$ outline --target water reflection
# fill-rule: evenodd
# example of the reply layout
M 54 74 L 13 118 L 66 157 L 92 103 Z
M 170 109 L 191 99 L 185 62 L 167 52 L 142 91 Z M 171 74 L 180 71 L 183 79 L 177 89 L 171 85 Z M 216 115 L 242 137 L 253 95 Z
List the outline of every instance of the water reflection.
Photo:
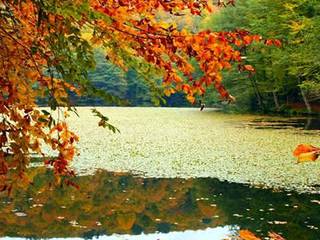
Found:
M 144 233 L 137 235 L 119 234 L 107 235 L 93 236 L 88 238 L 94 237 L 94 239 L 109 240 L 214 240 L 221 239 L 225 240 L 227 239 L 231 240 L 229 236 L 236 236 L 235 232 L 230 231 L 230 226 L 223 227 L 209 228 L 202 230 L 189 230 L 181 232 L 159 233 L 144 234 Z M 23 238 L 17 238 L 5 237 L 1 240 L 13 240 L 25 239 Z M 79 237 L 75 238 L 67 238 L 73 240 L 84 239 Z M 51 238 L 49 239 L 56 240 L 54 239 L 61 240 L 61 238 Z
M 305 130 L 320 130 L 320 119 L 318 118 L 279 118 L 273 117 L 275 118 L 259 118 L 252 121 L 247 124 L 248 125 L 258 129 L 286 129 L 295 128 Z
M 0 199 L 0 236 L 49 238 L 50 237 L 78 237 L 91 238 L 95 236 L 114 236 L 110 239 L 116 239 L 114 234 L 140 235 L 131 239 L 162 239 L 205 239 L 206 234 L 216 232 L 216 234 L 235 234 L 239 228 L 244 229 L 249 229 L 263 236 L 270 230 L 283 234 L 287 239 L 317 239 L 320 233 L 319 229 L 320 219 L 320 195 L 301 195 L 253 188 L 243 185 L 224 182 L 209 178 L 191 179 L 167 179 L 143 178 L 126 174 L 119 174 L 100 171 L 93 176 L 81 176 L 76 179 L 81 188 L 77 190 L 70 187 L 52 188 L 48 183 L 52 181 L 53 175 L 43 168 L 32 169 L 31 174 L 34 178 L 34 185 L 24 190 L 15 191 L 10 199 L 2 195 Z M 213 239 L 224 239 L 217 236 Z

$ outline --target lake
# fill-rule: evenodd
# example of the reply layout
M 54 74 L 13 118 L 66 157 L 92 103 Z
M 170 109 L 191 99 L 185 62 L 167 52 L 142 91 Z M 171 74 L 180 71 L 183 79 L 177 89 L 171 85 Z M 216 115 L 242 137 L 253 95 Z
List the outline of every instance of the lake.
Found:
M 266 237 L 269 231 L 274 231 L 289 239 L 320 239 L 320 227 L 319 162 L 297 165 L 292 153 L 297 144 L 304 143 L 319 145 L 319 131 L 317 127 L 309 128 L 311 120 L 300 118 L 287 118 L 247 115 L 226 114 L 213 109 L 207 109 L 203 112 L 190 108 L 181 109 L 173 108 L 97 108 L 110 118 L 110 122 L 120 129 L 121 134 L 114 134 L 97 126 L 97 119 L 90 114 L 90 108 L 78 108 L 80 118 L 73 116 L 69 119 L 75 131 L 79 133 L 80 139 L 79 148 L 80 156 L 75 159 L 73 166 L 79 176 L 73 181 L 80 186 L 79 190 L 69 187 L 53 187 L 52 183 L 54 178 L 49 170 L 34 162 L 28 172 L 33 178 L 33 184 L 24 189 L 15 189 L 11 197 L 0 196 L 0 236 L 8 238 L 83 238 L 161 240 L 177 240 L 236 239 L 240 229 L 249 229 L 262 237 Z
M 211 178 L 182 179 L 178 178 L 143 178 L 129 174 L 113 173 L 102 170 L 91 176 L 80 176 L 75 181 L 80 187 L 80 191 L 71 187 L 54 188 L 48 184 L 53 178 L 52 173 L 44 168 L 36 168 L 29 171 L 34 178 L 34 185 L 22 190 L 16 190 L 10 198 L 2 197 L 0 204 L 0 236 L 32 238 L 90 238 L 99 237 L 105 239 L 155 239 L 181 239 L 200 240 L 225 239 L 237 235 L 239 229 L 249 229 L 257 233 L 261 236 L 266 236 L 268 231 L 274 231 L 281 234 L 288 239 L 319 239 L 320 233 L 320 194 L 299 194 L 292 192 L 277 192 L 270 190 L 254 188 L 247 185 L 224 182 Z
M 74 168 L 81 174 L 93 173 L 98 169 L 104 169 L 115 172 L 130 172 L 148 177 L 180 177 L 184 178 L 195 177 L 211 177 L 241 183 L 251 183 L 276 188 L 295 189 L 301 191 L 309 191 L 320 183 L 320 162 L 297 165 L 292 153 L 296 146 L 301 143 L 319 145 L 320 139 L 319 130 L 306 130 L 301 126 L 292 126 L 293 118 L 268 117 L 253 115 L 226 114 L 213 109 L 207 109 L 203 112 L 193 108 L 133 108 L 103 107 L 97 109 L 110 118 L 110 122 L 120 129 L 121 134 L 113 134 L 109 131 L 97 126 L 98 119 L 92 115 L 89 108 L 79 108 L 80 118 L 73 116 L 69 120 L 80 137 L 79 149 L 80 155 L 73 163 Z M 276 123 L 281 124 L 281 128 Z

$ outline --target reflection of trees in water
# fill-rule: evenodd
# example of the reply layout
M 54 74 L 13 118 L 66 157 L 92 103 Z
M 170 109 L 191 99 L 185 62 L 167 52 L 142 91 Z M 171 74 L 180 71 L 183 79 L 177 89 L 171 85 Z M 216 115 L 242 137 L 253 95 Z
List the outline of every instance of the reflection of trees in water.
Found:
M 320 119 L 318 118 L 311 117 L 301 118 L 278 118 L 275 117 L 271 118 L 259 118 L 252 121 L 248 123 L 248 126 L 251 126 L 260 129 L 290 129 L 295 128 L 303 130 L 320 130 Z M 316 135 L 316 132 L 309 131 L 311 132 L 309 133 L 315 133 Z
M 142 232 L 148 233 L 157 231 L 164 232 L 192 229 L 202 229 L 212 226 L 221 225 L 223 221 L 223 214 L 214 206 L 210 206 L 209 201 L 196 201 L 197 186 L 193 184 L 193 180 L 173 179 L 145 179 L 127 175 L 99 172 L 93 176 L 80 176 L 76 180 L 80 187 L 80 191 L 69 187 L 51 189 L 47 183 L 53 179 L 48 172 L 44 174 L 45 169 L 40 169 L 33 170 L 34 180 L 34 186 L 29 186 L 26 191 L 17 190 L 12 196 L 12 201 L 8 204 L 0 203 L 0 235 L 23 236 L 54 237 L 61 236 L 80 236 L 100 234 L 125 233 L 138 234 Z M 208 216 L 213 214 L 221 217 L 213 221 L 207 221 Z M 27 214 L 27 217 L 20 217 L 16 215 L 17 212 Z
M 199 182 L 204 181 L 203 186 L 212 187 L 209 191 L 213 192 L 217 195 L 216 200 L 219 210 L 224 213 L 228 220 L 226 223 L 227 225 L 236 224 L 243 229 L 249 229 L 261 235 L 267 235 L 268 230 L 283 234 L 288 239 L 317 239 L 320 233 L 318 227 L 320 227 L 320 218 L 319 214 L 320 209 L 320 205 L 312 203 L 312 200 L 320 199 L 320 195 L 316 194 L 300 194 L 289 192 L 274 191 L 269 189 L 251 188 L 244 185 L 233 183 L 223 183 L 216 181 L 216 185 L 212 183 L 208 185 L 206 179 L 199 180 Z
M 32 169 L 31 173 L 34 177 L 34 185 L 23 191 L 18 189 L 13 193 L 11 202 L 6 202 L 10 199 L 3 197 L 0 202 L 0 236 L 70 237 L 75 236 L 91 237 L 95 235 L 118 233 L 140 234 L 142 232 L 149 233 L 204 229 L 208 227 L 227 225 L 238 226 L 256 231 L 260 230 L 265 233 L 271 230 L 284 233 L 289 239 L 303 236 L 299 239 L 314 239 L 318 231 L 307 229 L 305 221 L 312 225 L 320 224 L 320 220 L 316 213 L 320 210 L 318 205 L 310 202 L 315 196 L 293 194 L 289 196 L 285 193 L 275 193 L 268 190 L 254 189 L 243 185 L 220 182 L 214 179 L 145 179 L 126 174 L 115 174 L 101 171 L 92 176 L 81 176 L 76 179 L 81 188 L 77 190 L 70 187 L 52 189 L 48 183 L 53 180 L 53 176 L 43 168 Z M 273 221 L 288 222 L 284 225 L 269 224 Z M 28 214 L 24 218 L 21 213 Z

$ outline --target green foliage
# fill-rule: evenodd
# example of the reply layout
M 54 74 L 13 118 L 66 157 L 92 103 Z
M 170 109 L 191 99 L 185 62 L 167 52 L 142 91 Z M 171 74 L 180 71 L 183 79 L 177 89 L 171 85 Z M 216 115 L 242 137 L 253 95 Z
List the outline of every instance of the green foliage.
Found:
M 174 106 L 178 107 L 183 106 L 190 106 L 184 95 L 180 93 L 174 94 L 169 97 L 163 97 L 162 81 L 155 69 L 148 64 L 138 60 L 128 60 L 130 68 L 126 71 L 108 61 L 103 51 L 99 49 L 94 49 L 94 57 L 96 64 L 95 69 L 90 71 L 88 75 L 88 79 L 86 83 L 86 95 L 81 97 L 76 97 L 73 93 L 72 98 L 74 103 L 78 105 L 119 105 L 142 106 Z
M 234 8 L 227 8 L 222 10 L 217 14 L 201 24 L 203 28 L 210 28 L 217 31 L 223 30 L 227 31 L 242 28 L 246 29 L 253 33 L 262 35 L 265 39 L 279 39 L 282 43 L 282 47 L 278 48 L 257 44 L 253 46 L 247 51 L 246 58 L 247 63 L 252 65 L 256 68 L 256 72 L 254 76 L 249 78 L 243 75 L 240 76 L 235 74 L 238 70 L 236 68 L 224 74 L 225 80 L 225 84 L 232 94 L 236 95 L 238 101 L 236 107 L 243 109 L 269 111 L 280 111 L 292 104 L 304 101 L 303 100 L 300 87 L 306 90 L 308 94 L 307 99 L 310 102 L 318 100 L 320 95 L 319 87 L 320 79 L 320 50 L 318 46 L 320 38 L 318 34 L 320 30 L 320 2 L 315 0 L 311 1 L 285 0 L 274 1 L 262 0 L 244 0 L 238 2 Z
M 109 118 L 105 116 L 96 109 L 92 109 L 92 113 L 99 118 L 100 118 L 99 124 L 97 125 L 104 127 L 102 128 L 107 128 L 114 133 L 120 133 L 120 130 L 114 126 L 109 123 Z
M 110 63 L 105 60 L 105 56 L 102 51 L 96 50 L 94 52 L 94 57 L 96 64 L 95 69 L 90 71 L 88 74 L 88 78 L 86 83 L 85 96 L 79 97 L 74 96 L 73 101 L 78 105 L 125 105 L 129 104 L 124 99 L 127 85 L 123 70 L 116 66 Z

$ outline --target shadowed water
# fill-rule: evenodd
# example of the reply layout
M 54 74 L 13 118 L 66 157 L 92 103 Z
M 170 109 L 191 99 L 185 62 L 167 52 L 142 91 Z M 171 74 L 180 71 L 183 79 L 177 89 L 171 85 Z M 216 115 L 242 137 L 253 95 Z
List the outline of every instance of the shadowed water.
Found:
M 281 119 L 273 118 L 258 118 L 248 123 L 248 125 L 253 127 L 257 129 L 289 129 L 294 128 L 304 130 L 320 130 L 320 119 L 318 118 L 279 118 Z
M 24 189 L 15 190 L 10 197 L 0 196 L 0 236 L 5 237 L 43 238 L 72 237 L 92 238 L 96 236 L 102 236 L 106 239 L 181 239 L 188 240 L 223 239 L 229 236 L 236 236 L 239 229 L 249 229 L 261 236 L 266 236 L 268 231 L 273 231 L 281 234 L 288 239 L 319 239 L 320 233 L 320 195 L 300 194 L 288 192 L 274 192 L 270 190 L 254 188 L 244 185 L 219 181 L 211 178 L 187 179 L 171 178 L 144 178 L 127 174 L 121 174 L 99 171 L 94 176 L 79 176 L 74 181 L 80 186 L 80 190 L 70 187 L 54 187 L 50 184 L 53 180 L 52 173 L 43 168 L 35 168 L 29 171 L 34 183 Z

